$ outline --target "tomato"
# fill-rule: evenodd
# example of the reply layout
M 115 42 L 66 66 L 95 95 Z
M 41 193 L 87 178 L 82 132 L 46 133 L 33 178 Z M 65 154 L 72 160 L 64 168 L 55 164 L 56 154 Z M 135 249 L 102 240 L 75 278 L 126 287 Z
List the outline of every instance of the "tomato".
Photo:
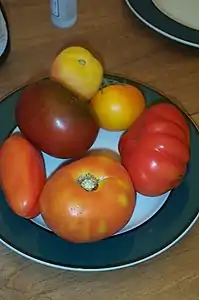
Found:
M 89 150 L 86 154 L 87 157 L 87 155 L 96 156 L 104 156 L 113 160 L 119 162 L 121 161 L 119 153 L 116 152 L 116 151 L 109 149 L 103 148 L 99 148 L 97 149 L 93 149 Z
M 49 155 L 60 158 L 75 158 L 84 154 L 93 144 L 98 134 L 99 127 L 92 111 L 88 104 L 77 99 L 74 94 L 65 88 L 60 84 L 52 81 L 49 79 L 45 79 L 31 84 L 24 89 L 16 105 L 16 119 L 20 130 L 27 139 L 38 148 Z
M 94 156 L 88 156 L 64 166 L 57 170 L 54 174 L 47 182 L 43 190 L 40 198 L 41 214 L 46 223 L 52 231 L 62 238 L 72 242 L 90 242 L 99 240 L 111 236 L 125 226 L 131 216 L 135 206 L 135 193 L 132 183 L 128 174 L 122 165 L 118 162 L 106 157 Z
M 190 155 L 190 146 L 189 127 L 185 118 L 178 108 L 171 104 L 167 103 L 159 103 L 148 108 L 144 112 L 121 138 L 119 142 L 119 151 L 121 155 L 121 161 L 128 172 L 134 185 L 136 191 L 147 196 L 157 196 L 177 187 L 181 182 L 186 173 Z
M 39 197 L 42 190 L 46 181 L 45 169 L 43 159 L 41 153 L 30 144 L 22 135 L 18 134 L 14 134 L 7 138 L 3 144 L 0 151 L 0 177 L 1 187 L 5 195 L 6 200 L 11 209 L 18 215 L 22 217 L 29 218 L 33 218 L 37 216 L 40 212 L 39 201 Z
M 120 131 L 128 129 L 133 122 L 138 118 L 143 111 L 145 107 L 145 99 L 143 95 L 135 86 L 129 85 L 116 84 L 114 85 L 110 85 L 98 91 L 98 93 L 92 98 L 90 103 L 97 117 L 99 125 L 102 128 L 111 131 Z
M 69 47 L 60 52 L 54 60 L 52 64 L 50 72 L 51 74 L 51 78 L 56 81 L 59 82 L 71 90 L 80 97 L 81 100 L 87 101 L 97 92 L 100 87 L 102 81 L 103 75 L 103 68 L 100 62 L 86 49 L 82 47 L 74 47 Z

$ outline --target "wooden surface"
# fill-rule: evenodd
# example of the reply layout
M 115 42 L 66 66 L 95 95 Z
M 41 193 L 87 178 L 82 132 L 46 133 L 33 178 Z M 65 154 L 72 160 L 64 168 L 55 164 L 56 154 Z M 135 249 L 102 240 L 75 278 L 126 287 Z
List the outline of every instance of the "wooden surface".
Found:
M 0 96 L 4 95 L 14 88 L 25 83 L 42 72 L 47 72 L 54 56 L 65 44 L 79 44 L 90 45 L 103 59 L 106 71 L 122 74 L 150 85 L 183 105 L 188 112 L 199 123 L 199 52 L 172 42 L 158 35 L 147 28 L 133 17 L 122 0 L 103 0 L 99 1 L 79 0 L 79 19 L 77 24 L 69 30 L 63 30 L 57 29 L 50 23 L 49 0 L 5 0 L 11 27 L 12 51 L 8 61 L 0 70 Z M 125 300 L 129 299 L 140 300 L 199 300 L 199 223 L 197 223 L 188 235 L 177 245 L 159 257 L 136 267 L 114 272 L 100 273 L 76 273 L 57 270 L 38 265 L 15 254 L 0 244 L 0 300 L 59 300 L 63 299 L 78 300 L 90 299 L 97 300 Z

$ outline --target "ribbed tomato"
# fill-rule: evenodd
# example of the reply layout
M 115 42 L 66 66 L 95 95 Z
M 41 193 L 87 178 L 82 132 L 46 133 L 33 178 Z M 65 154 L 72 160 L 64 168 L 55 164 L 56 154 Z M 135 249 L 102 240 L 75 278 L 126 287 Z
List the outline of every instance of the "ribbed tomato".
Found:
M 190 156 L 190 141 L 189 127 L 184 116 L 177 107 L 169 103 L 159 103 L 147 108 L 144 112 L 121 138 L 119 144 L 119 151 L 121 155 L 121 159 L 122 163 L 130 175 L 136 191 L 147 196 L 156 196 L 164 193 L 178 186 L 182 180 L 187 170 L 187 166 Z

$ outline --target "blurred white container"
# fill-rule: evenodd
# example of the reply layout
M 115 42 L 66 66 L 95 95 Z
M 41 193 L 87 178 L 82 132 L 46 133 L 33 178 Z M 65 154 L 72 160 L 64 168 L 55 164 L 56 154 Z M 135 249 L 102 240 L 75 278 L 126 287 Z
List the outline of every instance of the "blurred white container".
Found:
M 69 28 L 73 26 L 76 23 L 77 19 L 77 1 L 79 0 L 50 0 L 51 16 L 52 23 L 57 27 L 62 28 Z

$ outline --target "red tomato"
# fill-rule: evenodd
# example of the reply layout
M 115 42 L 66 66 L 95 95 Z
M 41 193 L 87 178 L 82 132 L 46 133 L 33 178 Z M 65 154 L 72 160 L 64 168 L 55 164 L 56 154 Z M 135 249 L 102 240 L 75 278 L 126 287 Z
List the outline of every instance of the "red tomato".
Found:
M 7 139 L 2 146 L 0 153 L 0 180 L 2 189 L 4 193 L 9 206 L 17 215 L 27 218 L 32 218 L 37 216 L 40 212 L 39 204 L 38 199 L 41 192 L 44 186 L 46 180 L 45 169 L 44 165 L 43 158 L 40 152 L 35 148 L 23 137 L 19 134 L 14 134 Z
M 171 104 L 165 103 L 159 103 L 148 108 L 144 112 L 121 138 L 119 144 L 119 151 L 121 155 L 121 159 L 122 163 L 130 175 L 136 191 L 147 196 L 157 196 L 177 187 L 180 183 L 186 173 L 188 161 L 190 157 L 189 140 L 190 139 L 189 128 L 185 118 L 178 108 Z
M 104 156 L 88 156 L 74 162 L 61 168 L 48 180 L 40 196 L 41 213 L 47 225 L 51 228 L 54 233 L 63 238 L 72 242 L 87 242 L 96 241 L 111 236 L 125 226 L 132 214 L 135 206 L 135 192 L 130 178 L 127 172 L 120 163 Z

